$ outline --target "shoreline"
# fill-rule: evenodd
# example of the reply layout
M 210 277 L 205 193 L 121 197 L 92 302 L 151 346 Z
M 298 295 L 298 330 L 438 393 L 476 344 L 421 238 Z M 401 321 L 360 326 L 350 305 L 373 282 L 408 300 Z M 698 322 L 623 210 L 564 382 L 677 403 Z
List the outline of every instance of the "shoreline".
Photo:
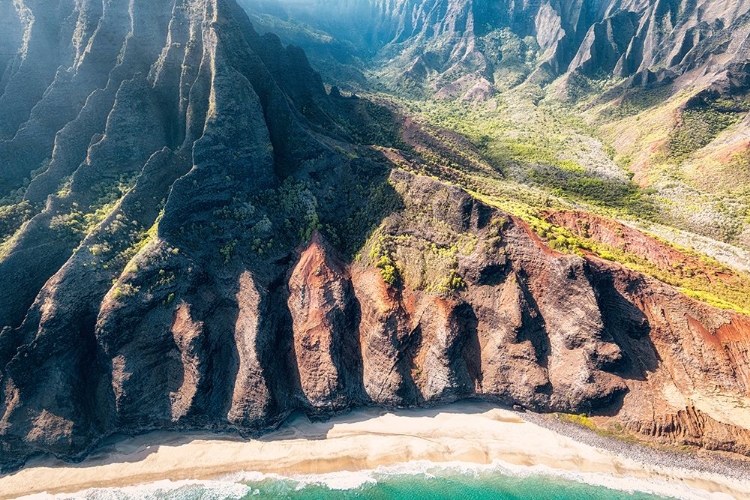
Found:
M 675 488 L 694 489 L 694 498 L 750 498 L 750 467 L 744 468 L 744 462 L 718 459 L 718 463 L 616 441 L 581 429 L 534 414 L 517 413 L 486 403 L 468 401 L 427 409 L 389 411 L 373 408 L 363 409 L 323 422 L 311 422 L 303 415 L 295 415 L 277 430 L 254 440 L 244 440 L 238 436 L 195 432 L 156 432 L 109 442 L 80 464 L 70 464 L 50 458 L 34 458 L 22 469 L 0 477 L 0 496 L 2 500 L 36 494 L 73 494 L 87 489 L 133 486 L 164 481 L 213 480 L 243 473 L 276 474 L 287 477 L 345 472 L 371 471 L 413 462 L 429 462 L 437 465 L 455 463 L 488 467 L 494 464 L 544 475 L 572 474 L 602 486 L 643 491 L 644 483 L 653 486 L 652 492 L 667 494 Z
M 688 471 L 718 475 L 741 480 L 747 480 L 750 476 L 750 459 L 744 460 L 738 456 L 725 452 L 694 449 L 683 453 L 667 449 L 658 449 L 647 444 L 621 440 L 614 437 L 599 434 L 594 430 L 561 421 L 552 414 L 539 414 L 531 412 L 523 413 L 522 418 L 529 422 L 570 438 L 580 443 L 607 451 L 618 456 L 629 458 L 637 462 L 658 467 L 674 468 Z

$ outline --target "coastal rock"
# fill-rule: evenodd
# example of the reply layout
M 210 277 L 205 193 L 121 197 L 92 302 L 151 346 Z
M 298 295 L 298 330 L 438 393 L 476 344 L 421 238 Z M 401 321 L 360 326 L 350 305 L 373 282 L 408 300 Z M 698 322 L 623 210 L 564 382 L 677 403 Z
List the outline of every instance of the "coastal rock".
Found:
M 348 271 L 344 265 L 327 245 L 319 233 L 315 233 L 310 244 L 302 254 L 288 281 L 289 293 L 288 307 L 292 318 L 292 329 L 294 340 L 294 353 L 299 374 L 302 394 L 313 409 L 320 411 L 341 409 L 355 404 L 361 397 L 361 375 L 362 369 L 360 348 L 356 330 L 359 313 Z
M 361 321 L 359 327 L 359 333 L 361 340 L 363 363 L 363 384 L 370 399 L 376 403 L 392 406 L 403 404 L 415 404 L 418 398 L 415 384 L 411 374 L 411 366 L 408 352 L 413 340 L 414 329 L 409 311 L 413 307 L 409 300 L 405 303 L 396 291 L 389 288 L 382 278 L 377 269 L 368 269 L 359 273 L 353 272 L 355 292 L 361 306 Z
M 639 434 L 648 436 L 659 442 L 668 444 L 675 443 L 696 446 L 715 451 L 731 451 L 745 455 L 750 455 L 750 430 L 737 426 L 719 422 L 693 407 L 688 407 L 673 414 L 669 414 L 658 417 L 654 420 L 628 423 L 627 427 Z

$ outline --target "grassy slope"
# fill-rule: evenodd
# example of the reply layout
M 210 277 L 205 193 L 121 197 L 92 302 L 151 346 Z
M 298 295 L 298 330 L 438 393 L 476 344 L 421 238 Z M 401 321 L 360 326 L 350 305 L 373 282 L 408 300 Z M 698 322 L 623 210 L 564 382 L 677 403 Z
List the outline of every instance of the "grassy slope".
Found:
M 599 82 L 594 89 L 590 81 L 576 98 L 576 106 L 570 105 L 554 83 L 546 91 L 528 82 L 484 102 L 460 102 L 420 96 L 410 98 L 379 94 L 376 98 L 388 100 L 419 122 L 430 138 L 427 144 L 419 135 L 408 141 L 420 158 L 408 167 L 464 187 L 481 199 L 526 220 L 554 248 L 566 252 L 593 254 L 620 263 L 682 289 L 686 294 L 719 307 L 750 313 L 750 276 L 691 248 L 655 238 L 658 243 L 679 250 L 691 262 L 699 262 L 700 272 L 676 263 L 674 268 L 659 267 L 643 257 L 549 223 L 542 214 L 545 209 L 580 209 L 611 218 L 653 228 L 674 227 L 747 247 L 741 237 L 745 229 L 748 206 L 745 191 L 737 189 L 736 172 L 725 160 L 710 170 L 710 191 L 698 181 L 705 181 L 706 171 L 690 176 L 697 159 L 715 147 L 725 154 L 721 140 L 736 148 L 731 138 L 746 111 L 732 103 L 707 101 L 686 110 L 687 103 L 697 95 L 698 91 L 683 91 L 672 97 L 666 88 L 635 92 L 602 103 L 593 100 L 618 82 Z M 747 153 L 731 160 L 749 164 Z

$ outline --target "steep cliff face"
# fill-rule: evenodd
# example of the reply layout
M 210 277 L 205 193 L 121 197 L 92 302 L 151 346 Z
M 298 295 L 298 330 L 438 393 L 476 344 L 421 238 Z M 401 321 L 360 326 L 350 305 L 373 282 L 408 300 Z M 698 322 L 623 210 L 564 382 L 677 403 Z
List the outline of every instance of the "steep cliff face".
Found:
M 27 101 L 26 109 L 3 114 L 2 125 L 12 131 L 0 145 L 0 155 L 5 161 L 1 183 L 3 194 L 27 184 L 22 198 L 42 213 L 14 236 L 14 226 L 4 235 L 6 260 L 0 274 L 3 299 L 0 314 L 3 323 L 16 325 L 45 281 L 66 261 L 87 230 L 101 221 L 124 190 L 131 188 L 140 174 L 155 170 L 151 185 L 141 187 L 157 204 L 166 198 L 172 184 L 194 166 L 222 169 L 223 177 L 251 178 L 240 190 L 257 190 L 269 186 L 277 172 L 315 152 L 313 128 L 330 125 L 317 103 L 328 99 L 316 74 L 309 68 L 300 50 L 282 48 L 277 39 L 257 35 L 236 5 L 224 6 L 220 12 L 210 3 L 135 3 L 131 9 L 125 1 L 99 5 L 93 1 L 63 8 L 38 7 L 47 16 L 57 15 L 39 38 L 70 39 L 74 42 L 57 60 L 49 61 L 50 51 L 40 48 L 41 56 L 30 52 L 36 37 L 30 33 L 27 51 L 19 53 L 12 63 L 20 67 L 9 74 L 7 87 L 1 98 L 18 107 Z M 159 209 L 151 202 L 152 214 L 127 214 L 137 222 L 131 228 L 136 232 L 150 228 Z M 38 96 L 26 83 L 27 69 L 33 72 L 34 85 L 43 87 Z M 35 68 L 60 68 L 45 81 Z M 67 24 L 75 25 L 74 35 L 56 31 Z M 203 170 L 195 169 L 191 175 L 202 178 Z M 44 245 L 55 238 L 59 245 Z M 48 194 L 61 194 L 47 201 Z
M 579 72 L 588 76 L 633 77 L 639 84 L 668 79 L 687 73 L 696 78 L 704 73 L 717 76 L 725 72 L 744 74 L 747 52 L 744 46 L 750 27 L 748 23 L 749 2 L 714 1 L 680 2 L 657 0 L 594 0 L 523 2 L 479 0 L 419 0 L 351 2 L 347 1 L 284 4 L 270 0 L 243 0 L 249 11 L 278 17 L 300 19 L 340 40 L 346 40 L 364 57 L 370 56 L 388 72 L 396 71 L 417 81 L 429 81 L 439 88 L 459 82 L 464 92 L 481 83 L 480 78 L 503 87 L 516 84 L 531 76 L 534 81 L 543 82 L 569 72 Z M 320 42 L 320 37 L 308 40 L 311 47 Z
M 346 112 L 347 102 L 332 103 L 300 49 L 283 47 L 275 36 L 259 36 L 235 2 L 202 1 L 166 2 L 2 2 L 3 7 L 24 31 L 20 41 L 9 31 L 2 50 L 14 54 L 5 73 L 2 100 L 12 112 L 1 114 L 4 140 L 0 142 L 3 200 L 2 256 L 0 260 L 0 325 L 0 372 L 4 463 L 39 449 L 69 455 L 85 449 L 97 437 L 128 422 L 130 427 L 154 426 L 189 415 L 202 425 L 222 419 L 259 421 L 265 409 L 252 360 L 276 348 L 275 339 L 267 340 L 266 352 L 253 341 L 254 332 L 277 329 L 274 318 L 255 321 L 254 297 L 260 309 L 268 299 L 249 274 L 227 272 L 224 262 L 238 255 L 281 254 L 298 240 L 297 230 L 317 221 L 314 201 L 299 184 L 289 184 L 290 195 L 275 202 L 301 205 L 300 213 L 266 213 L 264 193 L 292 171 L 305 175 L 342 168 L 347 155 L 332 148 L 337 133 L 347 137 L 348 130 L 330 117 Z M 143 369 L 155 385 L 173 392 L 174 404 L 154 400 L 154 395 L 131 390 L 128 374 Z M 177 304 L 178 288 L 200 295 L 199 306 L 181 305 L 178 314 L 153 309 L 159 303 Z M 157 345 L 166 340 L 180 347 L 181 357 L 162 359 Z M 168 325 L 154 337 L 137 329 L 132 315 L 144 312 L 149 331 Z M 238 397 L 223 380 L 238 376 Z M 224 388 L 208 395 L 197 389 L 216 385 Z M 384 174 L 374 167 L 357 181 Z M 216 269 L 193 263 L 209 256 Z M 152 279 L 144 288 L 131 280 Z M 131 358 L 126 354 L 142 348 L 142 355 Z M 211 311 L 216 321 L 201 317 Z M 193 368 L 183 373 L 183 360 Z
M 6 136 L 0 144 L 4 192 L 13 191 L 2 204 L 3 238 L 0 257 L 0 467 L 13 467 L 36 453 L 52 453 L 70 459 L 82 456 L 106 435 L 158 429 L 232 429 L 250 435 L 278 424 L 295 410 L 324 415 L 362 405 L 405 406 L 432 404 L 472 396 L 542 411 L 590 412 L 651 438 L 747 453 L 749 424 L 741 409 L 750 394 L 750 320 L 699 304 L 663 284 L 599 259 L 560 254 L 547 247 L 523 222 L 483 203 L 457 188 L 395 168 L 393 146 L 399 143 L 387 111 L 362 99 L 327 93 L 299 48 L 283 46 L 274 35 L 259 36 L 234 0 L 176 0 L 172 2 L 61 2 L 54 4 L 0 1 L 0 10 L 17 14 L 1 44 L 11 49 L 2 97 L 19 109 L 0 117 Z M 44 43 L 67 37 L 73 42 L 46 51 Z

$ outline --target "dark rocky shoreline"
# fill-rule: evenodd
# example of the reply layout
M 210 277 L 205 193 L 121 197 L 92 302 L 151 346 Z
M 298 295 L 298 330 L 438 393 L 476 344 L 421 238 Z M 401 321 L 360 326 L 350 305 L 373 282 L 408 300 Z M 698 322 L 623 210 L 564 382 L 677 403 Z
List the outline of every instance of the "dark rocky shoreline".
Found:
M 681 452 L 655 448 L 647 443 L 635 443 L 622 440 L 615 437 L 604 436 L 591 429 L 569 422 L 564 422 L 554 414 L 540 414 L 532 412 L 519 412 L 519 416 L 529 422 L 549 429 L 557 433 L 593 447 L 599 448 L 622 457 L 655 467 L 676 468 L 693 471 L 720 475 L 743 481 L 750 479 L 750 460 L 739 455 L 724 452 L 708 451 L 693 447 L 689 451 Z

